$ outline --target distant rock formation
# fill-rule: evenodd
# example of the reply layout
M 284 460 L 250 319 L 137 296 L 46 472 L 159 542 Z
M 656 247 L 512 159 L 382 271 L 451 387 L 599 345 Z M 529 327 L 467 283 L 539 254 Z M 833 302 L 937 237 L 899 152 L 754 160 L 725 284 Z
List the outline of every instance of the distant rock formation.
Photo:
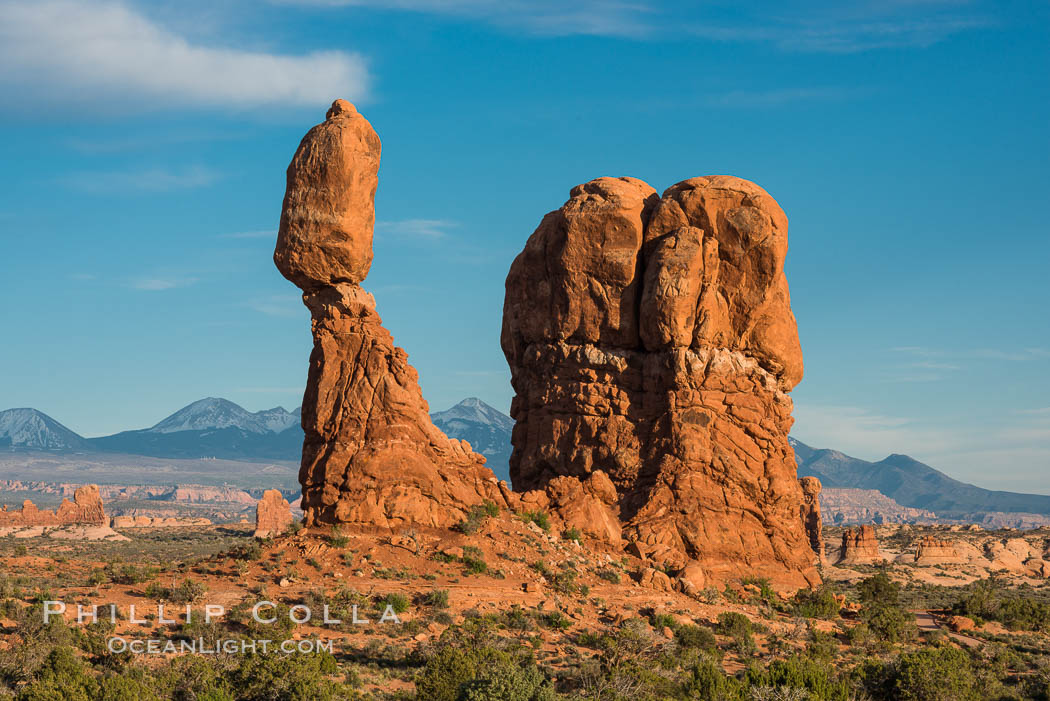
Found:
M 959 564 L 966 561 L 956 549 L 954 541 L 947 539 L 939 539 L 931 535 L 926 535 L 915 544 L 915 565 Z
M 64 499 L 56 511 L 38 509 L 32 501 L 26 500 L 19 511 L 9 511 L 5 505 L 0 511 L 0 526 L 20 527 L 25 526 L 63 526 L 79 524 L 103 526 L 109 526 L 97 485 L 87 485 L 75 490 L 73 502 Z
M 287 184 L 274 260 L 283 275 L 303 290 L 303 300 L 311 313 L 314 344 L 302 410 L 302 424 L 305 434 L 300 475 L 305 524 L 359 523 L 387 527 L 410 523 L 446 527 L 461 521 L 469 507 L 487 498 L 505 504 L 496 479 L 466 442 L 447 438 L 432 422 L 413 367 L 381 322 L 372 296 L 359 285 L 367 276 L 373 255 L 374 198 L 382 144 L 369 123 L 349 102 L 337 99 L 328 112 L 325 122 L 312 128 L 303 139 L 287 170 Z
M 611 482 L 615 499 L 604 508 L 623 524 L 622 537 L 655 564 L 681 571 L 698 562 L 708 579 L 722 581 L 748 576 L 768 577 L 781 586 L 802 586 L 820 581 L 801 516 L 803 497 L 789 440 L 792 404 L 788 393 L 803 376 L 802 356 L 783 269 L 787 246 L 787 218 L 774 200 L 756 184 L 726 175 L 688 179 L 659 194 L 647 184 L 634 178 L 600 178 L 575 187 L 563 207 L 546 215 L 514 262 L 507 278 L 501 343 L 512 372 L 514 432 L 510 472 L 517 490 L 547 490 L 555 480 L 578 481 L 581 487 L 558 489 L 573 494 L 600 472 Z
M 875 490 L 847 488 L 833 488 L 823 487 L 820 498 L 824 523 L 838 525 L 862 524 L 921 523 L 929 523 L 937 520 L 936 514 L 929 510 L 906 507 Z
M 821 508 L 819 496 L 823 488 L 820 481 L 817 477 L 807 476 L 799 479 L 803 494 L 803 501 L 801 511 L 802 518 L 810 544 L 820 564 L 826 564 L 826 558 L 823 537 L 823 530 Z
M 884 562 L 886 558 L 881 554 L 875 528 L 870 525 L 863 525 L 856 529 L 848 529 L 844 531 L 837 564 L 875 564 Z
M 284 498 L 279 490 L 272 489 L 265 491 L 262 498 L 256 505 L 256 525 L 254 535 L 257 539 L 280 535 L 285 532 L 294 520 L 294 516 L 291 512 L 289 502 Z
M 154 528 L 161 527 L 188 527 L 212 525 L 212 520 L 203 517 L 193 518 L 165 517 L 125 516 L 114 516 L 111 522 L 111 527 L 115 529 L 137 528 L 144 527 Z

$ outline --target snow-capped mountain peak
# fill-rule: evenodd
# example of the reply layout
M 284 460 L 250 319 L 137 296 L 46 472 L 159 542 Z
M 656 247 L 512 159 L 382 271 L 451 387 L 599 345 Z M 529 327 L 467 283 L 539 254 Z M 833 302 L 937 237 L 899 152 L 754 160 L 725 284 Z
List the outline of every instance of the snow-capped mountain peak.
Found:
M 436 424 L 447 423 L 457 419 L 474 423 L 488 425 L 503 431 L 512 431 L 515 422 L 509 417 L 476 397 L 472 397 L 463 400 L 449 409 L 441 412 L 437 412 L 431 415 Z
M 86 448 L 86 442 L 82 437 L 45 414 L 30 408 L 16 408 L 0 412 L 0 444 L 23 448 L 50 450 L 77 450 Z
M 155 433 L 169 433 L 230 428 L 238 428 L 251 433 L 265 434 L 269 432 L 278 433 L 298 423 L 299 419 L 298 410 L 291 413 L 280 407 L 253 413 L 226 399 L 210 397 L 192 403 L 164 419 L 147 431 Z

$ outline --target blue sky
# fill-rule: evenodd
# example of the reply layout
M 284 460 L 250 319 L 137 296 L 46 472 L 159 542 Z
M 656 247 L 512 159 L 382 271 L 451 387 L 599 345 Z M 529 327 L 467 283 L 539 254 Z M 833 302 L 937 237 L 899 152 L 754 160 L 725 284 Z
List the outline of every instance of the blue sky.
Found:
M 300 402 L 310 344 L 307 311 L 270 262 L 288 159 L 334 97 L 353 100 L 383 138 L 374 265 L 365 286 L 376 295 L 381 315 L 420 373 L 425 395 L 436 410 L 473 394 L 506 411 L 513 391 L 498 342 L 505 272 L 544 213 L 561 206 L 573 185 L 601 175 L 632 175 L 660 189 L 694 175 L 728 173 L 758 182 L 780 202 L 792 223 L 787 269 L 806 362 L 806 377 L 795 392 L 798 439 L 872 460 L 901 451 L 982 486 L 1050 493 L 1050 357 L 1047 196 L 1050 8 L 1043 2 L 698 3 L 692 10 L 658 2 L 518 2 L 395 0 L 175 3 L 0 0 L 0 243 L 0 408 L 32 405 L 88 436 L 147 426 L 194 399 L 222 395 L 253 410 Z

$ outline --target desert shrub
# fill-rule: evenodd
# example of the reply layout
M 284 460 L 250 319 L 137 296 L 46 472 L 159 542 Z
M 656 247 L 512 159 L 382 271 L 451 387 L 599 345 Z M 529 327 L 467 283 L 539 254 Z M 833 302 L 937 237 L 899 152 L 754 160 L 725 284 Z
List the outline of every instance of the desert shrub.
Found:
M 197 602 L 207 591 L 207 586 L 200 582 L 187 578 L 174 587 L 166 587 L 156 582 L 150 582 L 145 591 L 147 597 L 162 601 L 185 604 Z
M 425 598 L 427 605 L 428 605 L 436 609 L 447 609 L 449 606 L 449 591 L 445 589 L 440 589 L 429 592 Z
M 832 619 L 839 617 L 840 607 L 833 590 L 825 586 L 815 590 L 807 589 L 800 589 L 791 600 L 792 613 L 796 616 L 805 618 Z
M 343 548 L 349 545 L 350 540 L 342 531 L 338 525 L 332 527 L 331 533 L 328 538 L 328 541 L 331 546 L 337 548 Z
M 439 648 L 426 662 L 425 666 L 415 679 L 416 699 L 428 701 L 547 701 L 555 698 L 550 685 L 531 657 L 517 657 L 488 645 L 477 647 L 448 644 Z
M 287 534 L 294 535 L 301 531 L 303 527 L 303 523 L 299 520 L 293 520 L 289 525 L 286 530 Z
M 580 589 L 576 583 L 577 573 L 574 569 L 563 568 L 550 579 L 551 588 L 558 593 L 567 594 L 575 593 Z
M 24 556 L 28 555 L 28 547 L 24 544 L 17 544 L 14 549 L 14 555 L 18 557 Z
M 534 523 L 545 532 L 549 532 L 551 526 L 549 516 L 546 512 L 539 510 L 522 512 L 520 515 L 523 521 Z
M 131 564 L 117 564 L 111 563 L 106 566 L 105 571 L 110 580 L 114 583 L 128 585 L 139 584 L 150 580 L 157 576 L 158 572 L 157 568 L 146 566 L 138 566 Z
M 409 607 L 409 601 L 405 595 L 398 593 L 390 593 L 379 600 L 379 609 L 382 613 L 389 606 L 395 613 L 400 614 L 406 612 Z
M 598 577 L 603 580 L 614 584 L 618 584 L 621 582 L 621 578 L 618 572 L 612 569 L 602 569 L 597 572 Z
M 970 656 L 960 649 L 952 647 L 925 648 L 899 656 L 892 674 L 893 698 L 903 701 L 976 701 L 981 697 Z
M 742 634 L 752 634 L 752 623 L 745 615 L 737 612 L 724 612 L 719 616 L 717 627 L 720 634 L 732 637 Z
M 682 625 L 677 627 L 674 632 L 676 642 L 683 648 L 707 650 L 713 651 L 717 648 L 717 644 L 714 634 L 707 628 L 694 625 Z
M 874 637 L 887 642 L 894 643 L 911 639 L 917 634 L 913 615 L 900 605 L 901 584 L 892 581 L 885 572 L 880 572 L 860 582 L 858 590 L 863 606 L 860 613 L 860 618 L 867 626 Z
M 854 698 L 851 694 L 851 685 L 847 679 L 837 677 L 832 666 L 826 662 L 803 655 L 794 655 L 786 659 L 773 661 L 766 670 L 755 667 L 748 668 L 743 680 L 750 689 L 752 699 L 797 699 L 807 701 L 847 701 Z
M 829 662 L 837 656 L 838 650 L 838 644 L 835 638 L 832 634 L 813 629 L 811 630 L 809 639 L 806 646 L 806 652 L 809 657 L 820 661 Z
M 243 545 L 236 551 L 236 558 L 241 560 L 250 561 L 256 561 L 260 559 L 262 555 L 262 548 L 260 544 L 254 541 Z
M 752 654 L 757 648 L 753 635 L 753 627 L 751 622 L 745 615 L 735 612 L 724 612 L 718 618 L 718 629 L 720 633 L 731 638 L 738 653 L 745 656 Z
M 970 617 L 979 622 L 986 620 L 1000 621 L 1010 630 L 1050 631 L 1050 604 L 1037 599 L 1030 590 L 1021 590 L 1016 593 L 1008 594 L 1000 582 L 994 579 L 986 579 L 975 582 L 970 590 L 952 606 L 953 613 Z
M 582 535 L 579 529 L 575 527 L 572 527 L 563 531 L 562 538 L 568 541 L 582 541 Z
M 20 691 L 16 697 L 18 701 L 93 701 L 98 695 L 98 682 L 87 672 L 86 667 L 73 653 L 69 647 L 63 646 L 52 649 L 36 674 L 36 678 Z
M 757 592 L 756 596 L 767 603 L 776 601 L 778 597 L 772 588 L 771 582 L 768 578 L 746 577 L 741 582 L 743 586 L 750 586 L 757 587 L 759 591 Z
M 467 535 L 471 535 L 477 532 L 488 518 L 496 517 L 499 512 L 499 507 L 493 502 L 489 500 L 485 500 L 482 504 L 473 506 L 468 512 L 466 518 L 456 526 L 457 530 Z
M 719 664 L 710 659 L 703 659 L 694 666 L 684 684 L 686 691 L 692 699 L 707 699 L 723 701 L 748 701 L 744 685 L 738 680 L 725 674 Z
M 589 699 L 656 699 L 675 698 L 678 684 L 661 666 L 664 642 L 662 636 L 656 636 L 643 619 L 629 619 L 612 635 L 602 635 L 595 644 L 599 651 L 596 658 L 583 662 L 578 673 L 578 683 L 584 692 L 583 697 Z
M 340 683 L 330 679 L 338 670 L 334 657 L 325 651 L 307 654 L 252 654 L 243 656 L 238 666 L 229 674 L 230 686 L 237 690 L 235 697 L 239 701 L 268 701 L 275 698 L 284 701 L 333 701 L 340 699 L 352 698 L 352 690 Z

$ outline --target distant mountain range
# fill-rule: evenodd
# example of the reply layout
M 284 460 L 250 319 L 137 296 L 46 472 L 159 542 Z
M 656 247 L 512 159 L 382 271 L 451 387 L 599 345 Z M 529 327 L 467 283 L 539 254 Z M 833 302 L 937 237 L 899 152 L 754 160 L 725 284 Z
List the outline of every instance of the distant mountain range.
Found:
M 16 449 L 64 452 L 94 452 L 139 455 L 163 458 L 215 458 L 231 460 L 278 460 L 299 461 L 303 439 L 299 409 L 290 412 L 281 407 L 253 413 L 228 400 L 217 398 L 206 398 L 188 405 L 150 428 L 123 432 L 108 436 L 93 438 L 82 437 L 45 414 L 34 409 L 13 409 L 0 412 L 0 446 Z
M 1050 496 L 988 490 L 956 480 L 933 468 L 906 455 L 892 454 L 879 462 L 869 462 L 829 449 L 815 449 L 791 437 L 799 469 L 799 476 L 813 476 L 820 479 L 823 487 L 873 489 L 904 506 L 934 511 L 941 518 L 971 517 L 975 514 L 993 512 L 1022 513 L 1050 515 Z
M 228 460 L 275 460 L 299 462 L 303 438 L 299 409 L 290 412 L 280 407 L 252 413 L 222 398 L 206 398 L 188 405 L 148 429 L 134 430 L 97 438 L 83 438 L 44 413 L 28 408 L 0 411 L 0 447 L 63 453 L 91 452 L 138 455 L 162 458 L 216 458 Z M 970 518 L 992 512 L 1050 515 L 1050 496 L 988 490 L 958 481 L 906 455 L 893 454 L 878 462 L 869 462 L 829 449 L 816 449 L 791 437 L 801 476 L 817 476 L 825 487 L 875 490 L 903 506 L 932 511 L 942 518 Z M 476 398 L 468 398 L 447 410 L 431 414 L 434 423 L 450 437 L 467 440 L 475 450 L 483 454 L 496 476 L 509 481 L 509 462 L 513 419 Z
M 509 460 L 512 448 L 511 443 L 511 434 L 514 424 L 513 419 L 476 398 L 467 398 L 448 410 L 431 414 L 434 424 L 449 436 L 468 441 L 473 449 L 486 457 L 486 465 L 494 472 L 497 477 L 510 483 L 509 468 Z

